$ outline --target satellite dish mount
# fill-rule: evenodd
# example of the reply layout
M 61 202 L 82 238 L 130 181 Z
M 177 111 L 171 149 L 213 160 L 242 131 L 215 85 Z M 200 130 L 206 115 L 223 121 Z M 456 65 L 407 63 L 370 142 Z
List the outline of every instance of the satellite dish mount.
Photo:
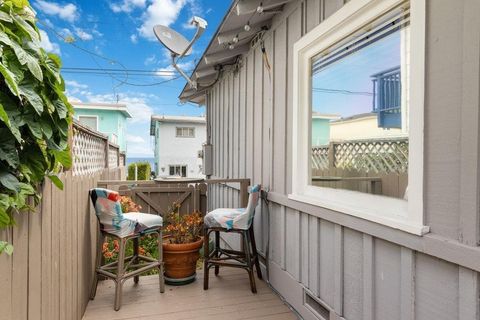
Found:
M 188 82 L 191 88 L 197 89 L 197 82 L 189 77 L 177 64 L 180 59 L 191 54 L 193 44 L 198 40 L 205 30 L 207 26 L 207 22 L 201 18 L 196 16 L 192 18 L 191 24 L 196 26 L 197 28 L 196 32 L 193 38 L 189 41 L 182 35 L 170 28 L 162 25 L 156 25 L 153 29 L 154 33 L 157 38 L 171 53 L 172 65 Z

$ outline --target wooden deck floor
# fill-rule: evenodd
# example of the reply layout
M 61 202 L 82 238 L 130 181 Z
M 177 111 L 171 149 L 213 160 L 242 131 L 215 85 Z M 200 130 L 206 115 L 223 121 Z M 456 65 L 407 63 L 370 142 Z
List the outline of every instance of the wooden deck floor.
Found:
M 297 318 L 272 290 L 264 282 L 257 279 L 257 294 L 252 294 L 249 287 L 248 275 L 245 271 L 229 268 L 220 269 L 220 275 L 216 278 L 211 270 L 211 276 L 210 287 L 208 291 L 204 291 L 202 287 L 204 274 L 200 271 L 197 277 L 197 281 L 189 285 L 181 287 L 167 286 L 164 294 L 159 293 L 158 276 L 151 276 L 141 277 L 139 284 L 135 286 L 131 278 L 124 285 L 122 308 L 117 313 L 113 309 L 114 286 L 112 281 L 103 281 L 99 283 L 96 300 L 90 301 L 85 314 L 83 320 L 99 320 L 104 319 L 113 320 L 122 319 L 135 320 L 194 319 L 217 320 L 226 319 L 230 320 L 243 319 L 284 320 Z

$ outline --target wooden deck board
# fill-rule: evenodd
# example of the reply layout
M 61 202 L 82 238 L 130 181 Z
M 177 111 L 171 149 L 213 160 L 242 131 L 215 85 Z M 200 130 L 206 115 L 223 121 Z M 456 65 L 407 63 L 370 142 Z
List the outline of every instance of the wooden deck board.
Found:
M 257 294 L 252 294 L 249 287 L 248 274 L 242 270 L 222 268 L 218 277 L 214 277 L 212 269 L 210 279 L 209 291 L 203 291 L 203 272 L 199 272 L 197 281 L 189 285 L 180 287 L 166 286 L 166 292 L 162 294 L 159 291 L 158 276 L 149 276 L 141 277 L 138 285 L 133 284 L 133 279 L 129 279 L 124 286 L 122 308 L 117 312 L 113 311 L 114 288 L 113 281 L 104 281 L 99 284 L 96 298 L 88 304 L 83 320 L 99 320 L 103 319 L 114 320 L 161 320 L 172 319 L 181 320 L 196 319 L 200 320 L 243 319 L 284 319 L 298 319 L 273 291 L 267 286 L 265 282 L 257 279 Z

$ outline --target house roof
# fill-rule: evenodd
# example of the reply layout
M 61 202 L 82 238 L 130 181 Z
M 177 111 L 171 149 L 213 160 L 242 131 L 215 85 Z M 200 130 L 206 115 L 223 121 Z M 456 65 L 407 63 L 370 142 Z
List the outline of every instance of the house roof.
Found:
M 350 121 L 359 120 L 368 118 L 372 118 L 377 117 L 377 113 L 372 112 L 370 113 L 366 113 L 358 114 L 351 116 L 343 118 L 338 118 L 337 120 L 333 120 L 332 123 L 338 123 Z
M 119 104 L 99 103 L 89 103 L 75 102 L 71 102 L 71 103 L 75 109 L 90 110 L 101 110 L 118 111 L 125 115 L 126 118 L 132 118 L 132 116 L 128 110 L 127 105 L 123 104 Z
M 317 119 L 318 119 L 337 120 L 341 118 L 341 116 L 337 114 L 329 114 L 317 112 L 313 111 L 315 112 L 312 112 L 312 118 Z
M 151 118 L 150 135 L 155 135 L 155 122 L 170 123 L 179 123 L 200 124 L 206 124 L 206 118 L 203 116 L 180 116 L 152 115 Z
M 264 1 L 262 14 L 255 13 L 260 2 L 257 0 L 233 0 L 231 6 L 224 17 L 216 32 L 191 75 L 192 79 L 197 81 L 198 85 L 198 90 L 191 89 L 187 83 L 179 96 L 180 101 L 188 101 L 199 104 L 205 104 L 205 90 L 217 80 L 219 74 L 218 69 L 228 65 L 232 65 L 238 57 L 248 53 L 251 47 L 252 40 L 258 33 L 270 28 L 274 16 L 282 12 L 284 5 L 293 0 L 274 0 Z M 234 44 L 234 48 L 230 50 L 229 46 L 235 36 L 238 36 L 238 42 Z M 248 23 L 250 27 L 250 31 L 245 31 L 244 26 Z M 203 83 L 207 87 L 202 87 Z

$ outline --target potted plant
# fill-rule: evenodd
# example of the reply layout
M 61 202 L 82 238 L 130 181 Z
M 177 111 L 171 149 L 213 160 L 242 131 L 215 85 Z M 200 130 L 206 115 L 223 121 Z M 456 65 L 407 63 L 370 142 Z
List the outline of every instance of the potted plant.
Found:
M 196 276 L 196 268 L 197 262 L 200 256 L 199 252 L 203 243 L 203 238 L 199 235 L 202 229 L 203 221 L 201 213 L 197 211 L 189 214 L 181 215 L 179 214 L 180 205 L 175 202 L 166 217 L 165 222 L 165 236 L 163 244 L 163 257 L 165 265 L 165 279 L 166 283 L 174 285 L 182 285 L 190 283 L 194 281 Z

